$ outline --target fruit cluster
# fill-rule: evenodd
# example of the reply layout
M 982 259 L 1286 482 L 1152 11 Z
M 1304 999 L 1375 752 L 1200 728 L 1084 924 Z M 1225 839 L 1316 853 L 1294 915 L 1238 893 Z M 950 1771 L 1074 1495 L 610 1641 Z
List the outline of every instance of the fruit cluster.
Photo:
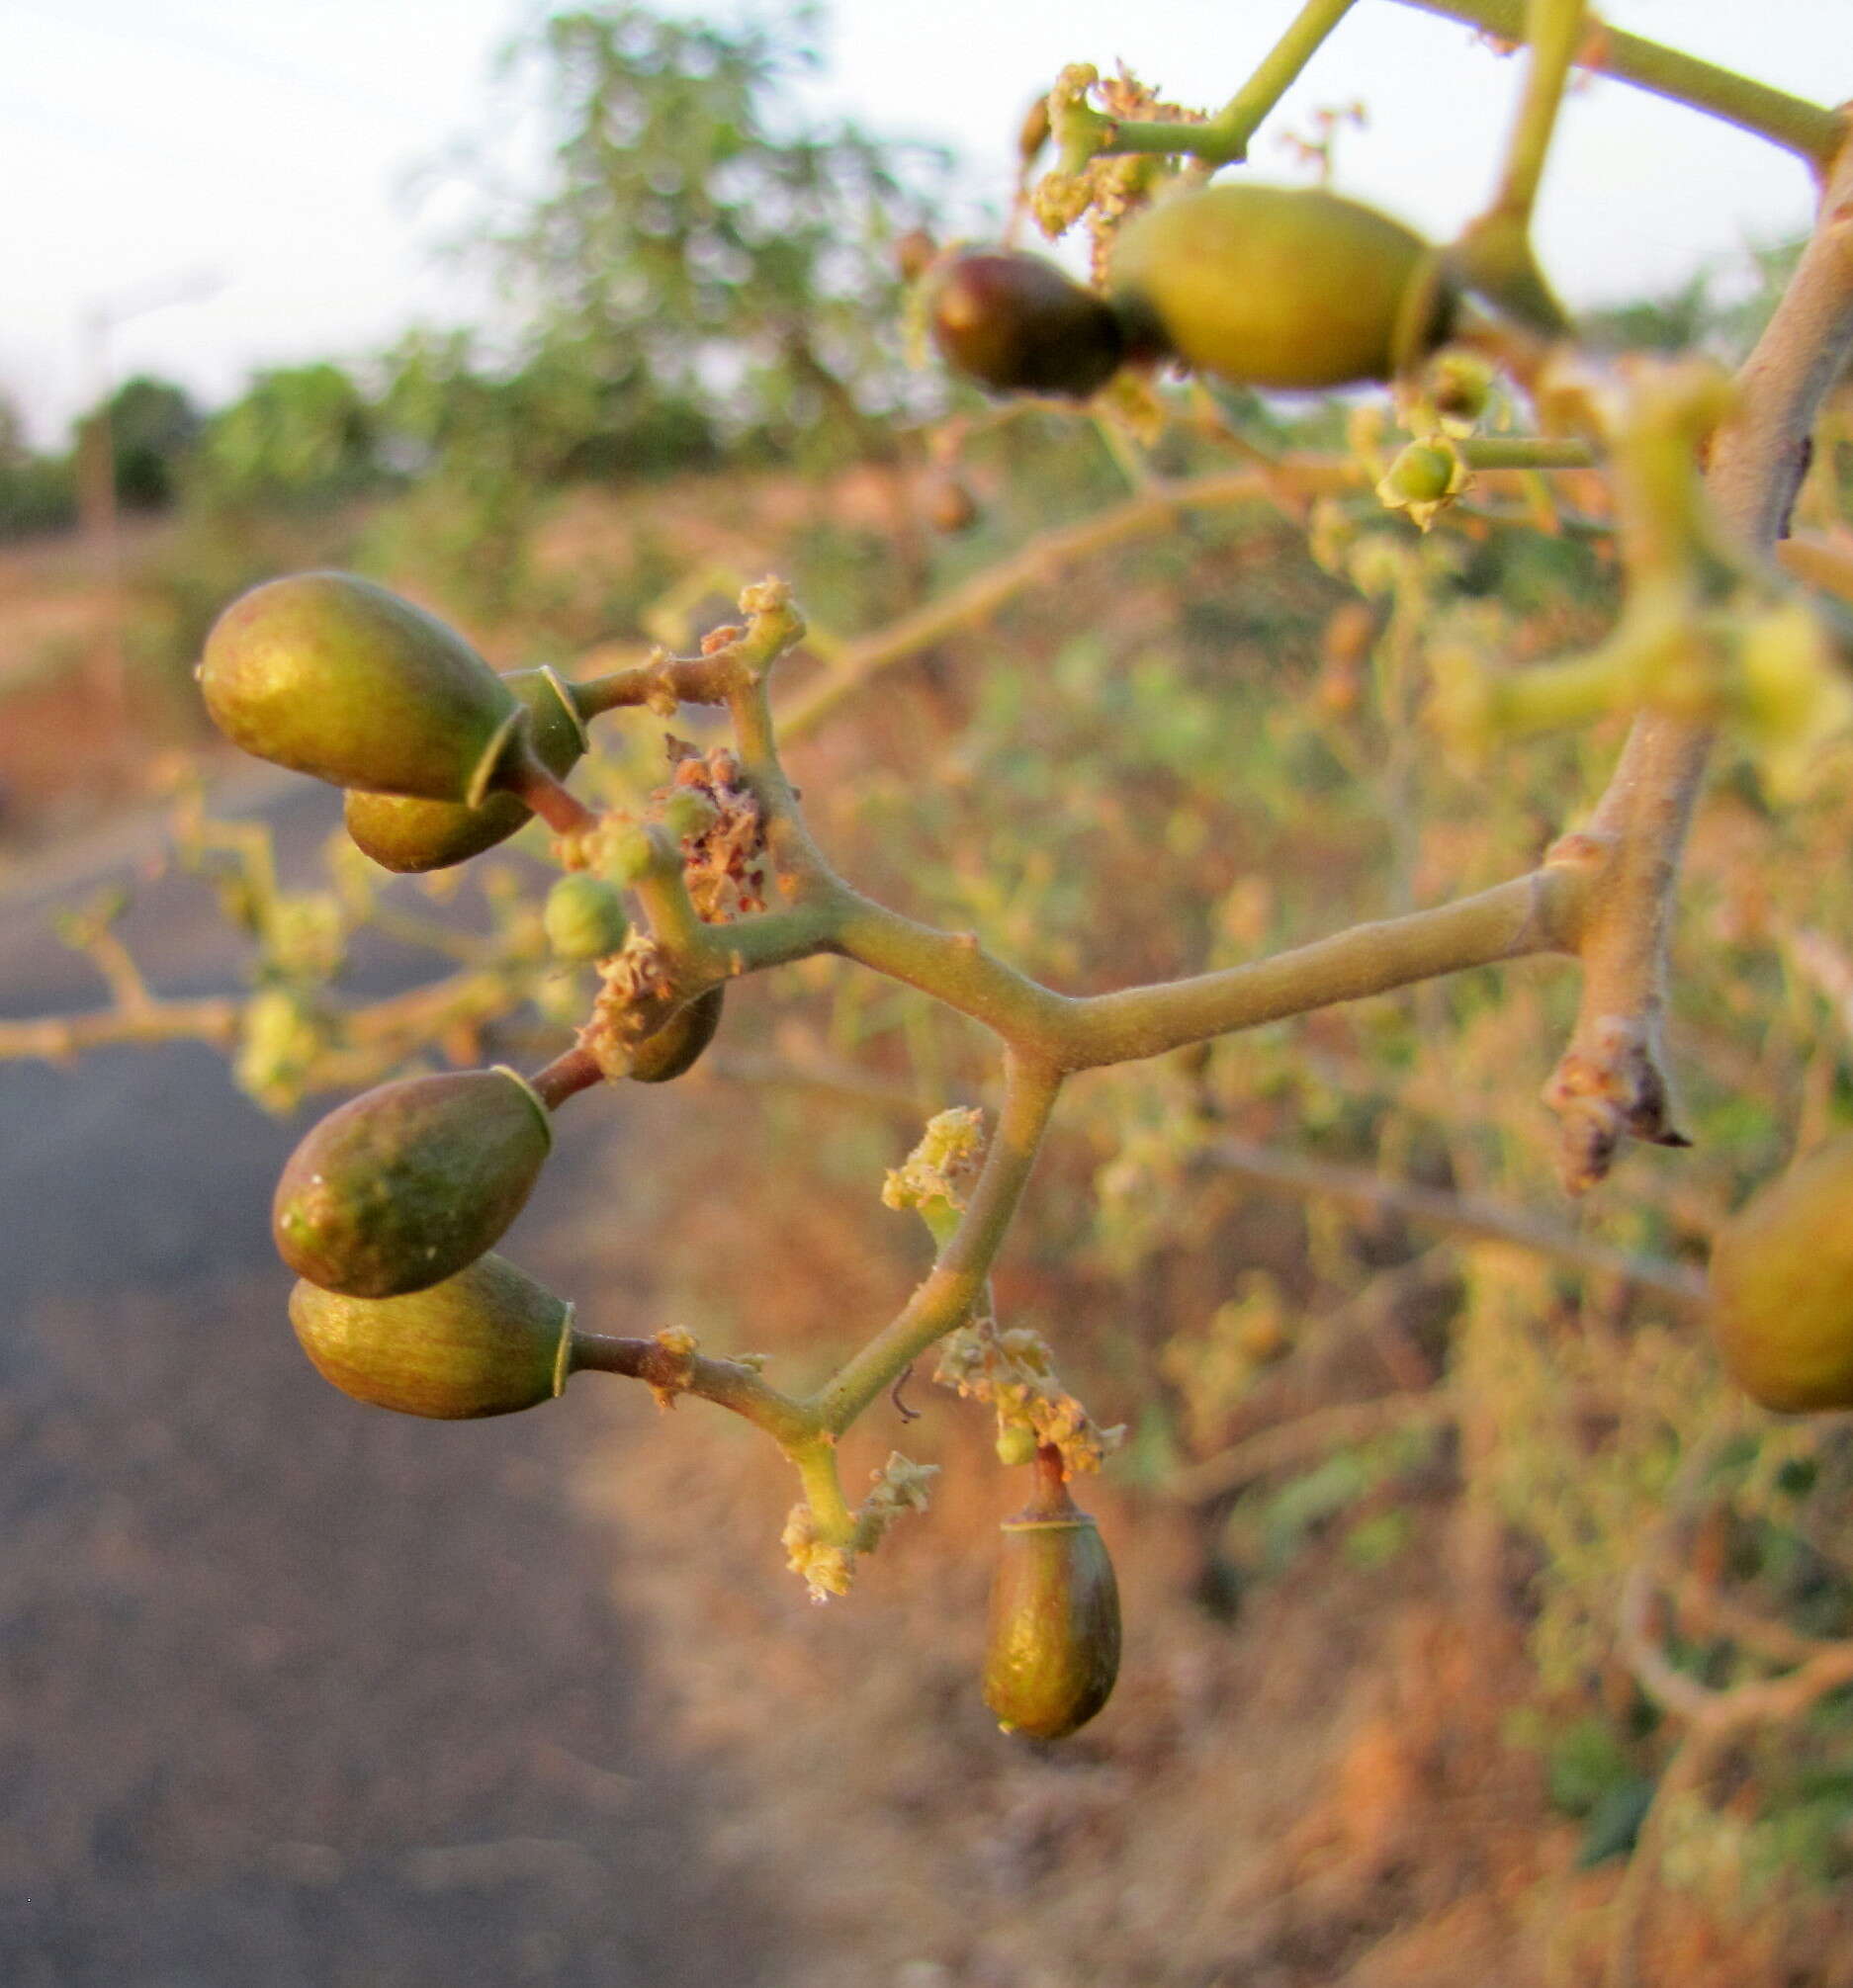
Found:
M 634 1373 L 666 1396 L 695 1384 L 694 1341 L 676 1333 L 638 1342 L 594 1339 L 574 1327 L 574 1309 L 492 1251 L 530 1196 L 553 1144 L 553 1109 L 602 1077 L 661 1082 L 686 1073 L 716 1034 L 724 984 L 673 985 L 655 939 L 635 933 L 618 887 L 673 876 L 673 900 L 698 924 L 763 911 L 760 805 L 733 752 L 670 745 L 676 771 L 649 822 L 591 814 L 561 783 L 586 749 L 586 719 L 620 701 L 673 709 L 679 693 L 713 701 L 721 659 L 803 632 L 775 582 L 742 598 L 756 622 L 712 637 L 700 656 L 575 686 L 546 668 L 499 676 L 452 630 L 384 589 L 348 574 L 310 573 L 267 583 L 232 604 L 212 631 L 198 674 L 212 718 L 246 750 L 341 786 L 349 835 L 387 869 L 419 873 L 459 863 L 505 839 L 537 812 L 559 832 L 556 853 L 573 868 L 549 892 L 542 924 L 562 959 L 597 963 L 605 987 L 575 1049 L 531 1079 L 503 1065 L 387 1081 L 333 1111 L 307 1133 L 285 1166 L 274 1197 L 273 1237 L 297 1278 L 289 1315 L 303 1348 L 324 1378 L 359 1401 L 410 1415 L 459 1420 L 519 1412 L 553 1399 L 581 1367 Z M 1075 1730 L 1105 1702 L 1118 1665 L 1119 1625 L 1112 1570 L 1094 1524 L 1067 1497 L 1065 1450 L 1083 1424 L 1077 1406 L 1019 1460 L 1036 1463 L 1038 1492 L 1028 1511 L 1004 1527 L 985 1696 L 1008 1730 L 1053 1739 Z M 808 1504 L 786 1533 L 817 1592 L 846 1584 L 847 1559 L 923 1494 L 924 1471 L 896 1457 L 860 1516 L 822 1542 Z M 787 1449 L 802 1470 L 821 1459 L 835 1500 L 834 1437 L 780 1399 Z M 711 1394 L 722 1401 L 752 1387 L 741 1363 L 708 1362 Z
M 1320 389 L 1390 378 L 1437 347 L 1450 332 L 1456 302 L 1434 251 L 1415 232 L 1374 210 L 1324 190 L 1241 183 L 1176 191 L 1120 229 L 1113 244 L 1107 292 L 1098 295 L 1040 257 L 1015 252 L 968 253 L 951 258 L 932 278 L 928 319 L 935 343 L 951 367 L 992 389 L 1084 397 L 1100 389 L 1123 364 L 1174 360 L 1232 383 L 1278 390 Z

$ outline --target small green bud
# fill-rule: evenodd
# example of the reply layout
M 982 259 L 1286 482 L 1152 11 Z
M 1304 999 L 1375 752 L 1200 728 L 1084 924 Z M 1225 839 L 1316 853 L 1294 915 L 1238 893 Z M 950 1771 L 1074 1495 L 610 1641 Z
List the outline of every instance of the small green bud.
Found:
M 1377 488 L 1386 503 L 1393 501 L 1407 505 L 1437 503 L 1450 493 L 1459 461 L 1452 450 L 1441 445 L 1421 442 L 1409 444 L 1397 455 Z
M 612 882 L 622 887 L 634 886 L 649 874 L 656 861 L 656 853 L 647 829 L 639 823 L 616 823 L 605 831 L 602 838 L 602 869 Z
M 491 792 L 474 805 L 456 801 L 437 801 L 350 789 L 344 799 L 344 818 L 349 836 L 372 860 L 397 873 L 423 873 L 456 865 L 508 838 L 530 820 L 529 808 L 509 792 Z M 565 778 L 584 752 L 589 739 L 569 686 L 549 667 L 508 673 L 500 680 L 528 712 L 529 737 L 538 756 L 551 772 Z
M 1485 414 L 1491 399 L 1494 381 L 1493 368 L 1478 354 L 1461 351 L 1447 351 L 1438 355 L 1430 370 L 1426 384 L 1427 399 L 1444 422 L 1469 429 Z
M 344 913 L 340 900 L 331 892 L 279 895 L 272 900 L 263 918 L 263 941 L 267 964 L 278 974 L 290 979 L 326 980 L 338 972 L 345 955 Z
M 480 655 L 448 626 L 386 589 L 347 573 L 311 572 L 268 582 L 243 595 L 222 613 L 209 635 L 198 674 L 210 713 L 222 732 L 254 755 L 340 785 L 472 804 L 486 794 L 521 722 L 521 706 Z
M 725 985 L 716 984 L 685 1004 L 665 1024 L 637 1048 L 629 1075 L 636 1080 L 654 1083 L 676 1080 L 692 1067 L 714 1038 L 722 1016 Z
M 564 960 L 578 962 L 601 958 L 617 951 L 623 944 L 629 928 L 621 898 L 614 887 L 600 878 L 579 872 L 560 878 L 550 892 L 542 913 L 547 937 L 554 954 Z
M 307 1134 L 283 1169 L 274 1203 L 273 1234 L 285 1263 L 324 1290 L 375 1299 L 419 1290 L 451 1276 L 490 1248 L 523 1207 L 552 1145 L 551 1121 L 537 1094 L 516 1073 L 500 1068 L 408 1079 L 378 1086 L 331 1113 Z
M 1025 1466 L 1034 1461 L 1038 1446 L 1036 1432 L 1029 1426 L 1019 1422 L 1001 1425 L 996 1441 L 996 1453 L 1001 1464 L 1010 1468 Z
M 457 1274 L 419 1291 L 388 1298 L 364 1298 L 331 1293 L 304 1280 L 296 1285 L 290 1301 L 290 1320 L 309 1360 L 329 1383 L 361 1402 L 402 1413 L 441 1419 L 473 1419 L 522 1411 L 560 1395 L 571 1370 L 573 1309 L 505 1259 L 487 1253 Z
M 1042 392 L 1086 398 L 1103 385 L 1120 366 L 1124 343 L 1119 322 L 1106 303 L 1045 260 L 1028 254 L 1001 252 L 960 256 L 943 270 L 931 299 L 930 325 L 934 343 L 951 368 L 996 390 Z
M 308 1073 L 324 1047 L 324 1030 L 312 1006 L 295 992 L 278 986 L 258 990 L 245 1005 L 233 1071 L 238 1085 L 267 1109 L 289 1111 L 300 1101 Z
M 1005 1730 L 1047 1741 L 1066 1737 L 1095 1716 L 1110 1696 L 1119 1666 L 1121 1637 L 1117 1587 L 1111 1563 L 1094 1521 L 1060 1490 L 1040 1495 L 1030 1508 L 1005 1523 L 991 1594 L 983 1697 Z
M 712 828 L 719 819 L 719 810 L 710 796 L 688 787 L 677 788 L 662 805 L 661 815 L 662 824 L 674 840 L 680 842 L 698 838 Z

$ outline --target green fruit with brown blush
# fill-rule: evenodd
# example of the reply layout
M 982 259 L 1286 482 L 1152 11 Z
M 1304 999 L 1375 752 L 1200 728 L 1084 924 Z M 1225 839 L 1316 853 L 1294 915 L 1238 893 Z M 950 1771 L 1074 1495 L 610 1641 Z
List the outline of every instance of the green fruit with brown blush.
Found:
M 429 872 L 459 864 L 507 839 L 531 819 L 529 808 L 509 791 L 493 791 L 473 805 L 350 789 L 344 799 L 344 821 L 350 837 L 364 853 L 389 870 L 401 874 Z M 588 735 L 570 687 L 554 670 L 545 667 L 509 673 L 500 679 L 528 714 L 528 736 L 539 759 L 554 775 L 564 778 L 587 749 Z
M 552 1121 L 536 1092 L 516 1072 L 501 1068 L 408 1079 L 381 1085 L 334 1111 L 309 1132 L 285 1166 L 274 1200 L 273 1231 L 280 1253 L 292 1269 L 318 1288 L 354 1296 L 381 1298 L 423 1289 L 453 1275 L 489 1250 L 523 1207 L 552 1146 Z
M 255 755 L 342 786 L 473 805 L 485 797 L 517 748 L 524 707 L 467 641 L 439 620 L 373 582 L 340 572 L 309 572 L 268 582 L 244 594 L 221 614 L 209 635 L 197 674 L 212 719 L 234 742 Z
M 933 292 L 929 320 L 934 343 L 952 369 L 993 389 L 1085 397 L 1103 386 L 1122 362 L 1124 343 L 1119 323 L 1108 303 L 1044 259 L 1021 253 L 993 252 L 962 255 L 945 266 Z
M 629 1074 L 635 1080 L 652 1083 L 670 1081 L 688 1071 L 712 1042 L 722 1019 L 725 987 L 716 984 L 683 1005 L 663 1026 L 637 1047 Z
M 991 1593 L 983 1697 L 1005 1731 L 1046 1741 L 1066 1737 L 1091 1720 L 1104 1705 L 1116 1682 L 1121 1648 L 1119 1601 L 1112 1564 L 1093 1518 L 1072 1503 L 1056 1467 L 1037 1460 L 1041 1479 L 1032 1505 L 1005 1523 Z
M 477 1419 L 526 1410 L 560 1395 L 572 1368 L 572 1307 L 502 1257 L 487 1253 L 454 1275 L 422 1290 L 385 1298 L 366 1298 L 329 1292 L 305 1280 L 297 1283 L 290 1301 L 290 1320 L 309 1360 L 329 1383 L 361 1402 L 401 1413 L 439 1419 Z

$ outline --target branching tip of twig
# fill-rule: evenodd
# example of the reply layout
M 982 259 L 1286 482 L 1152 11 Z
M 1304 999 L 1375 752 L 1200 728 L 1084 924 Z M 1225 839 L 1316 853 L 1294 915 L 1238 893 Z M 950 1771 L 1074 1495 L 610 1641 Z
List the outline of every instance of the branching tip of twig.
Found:
M 1627 1137 L 1669 1148 L 1689 1148 L 1692 1140 L 1678 1128 L 1657 1030 L 1636 1017 L 1610 1015 L 1582 1024 L 1543 1090 L 1544 1103 L 1560 1119 L 1558 1166 L 1562 1186 L 1570 1195 L 1581 1195 L 1607 1178 L 1621 1141 Z

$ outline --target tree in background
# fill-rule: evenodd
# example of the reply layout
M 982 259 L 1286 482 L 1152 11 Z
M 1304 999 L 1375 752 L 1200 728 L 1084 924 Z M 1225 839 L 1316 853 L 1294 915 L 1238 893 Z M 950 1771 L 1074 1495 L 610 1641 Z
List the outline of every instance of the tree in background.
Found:
M 625 5 L 559 13 L 506 51 L 505 81 L 534 100 L 548 146 L 548 183 L 537 200 L 518 196 L 483 220 L 477 239 L 530 327 L 531 348 L 587 375 L 604 393 L 649 392 L 705 406 L 735 439 L 750 435 L 776 451 L 886 447 L 878 421 L 907 397 L 894 327 L 898 290 L 885 250 L 896 233 L 930 219 L 944 155 L 876 138 L 852 122 L 809 123 L 784 93 L 788 80 L 816 60 L 807 40 L 815 16 L 804 8 L 733 29 Z

